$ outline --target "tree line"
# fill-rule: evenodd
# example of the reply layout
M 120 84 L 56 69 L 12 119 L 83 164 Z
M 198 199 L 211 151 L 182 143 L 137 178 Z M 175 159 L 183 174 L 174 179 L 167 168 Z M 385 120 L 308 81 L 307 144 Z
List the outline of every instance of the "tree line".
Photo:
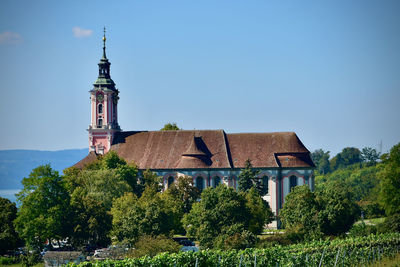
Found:
M 122 244 L 126 246 L 150 245 L 155 240 L 165 247 L 177 248 L 166 241 L 175 234 L 185 235 L 198 241 L 201 247 L 226 249 L 271 246 L 275 241 L 281 244 L 341 235 L 353 229 L 353 224 L 360 216 L 362 211 L 369 217 L 387 215 L 390 231 L 399 231 L 400 218 L 400 143 L 391 148 L 390 153 L 382 155 L 378 161 L 375 156 L 367 156 L 368 151 L 346 148 L 336 156 L 335 170 L 325 173 L 320 171 L 319 164 L 328 153 L 319 151 L 312 153 L 317 166 L 316 175 L 316 190 L 312 193 L 307 186 L 296 186 L 287 196 L 282 210 L 278 213 L 278 218 L 286 229 L 286 234 L 281 236 L 276 240 L 270 239 L 258 240 L 258 236 L 263 230 L 264 226 L 275 218 L 268 204 L 262 197 L 267 192 L 263 184 L 257 177 L 258 173 L 252 167 L 249 159 L 239 177 L 239 191 L 222 184 L 215 188 L 207 188 L 201 192 L 194 186 L 192 177 L 178 176 L 175 183 L 163 191 L 161 178 L 151 171 L 141 171 L 133 164 L 129 164 L 114 152 L 110 152 L 82 169 L 68 168 L 61 175 L 46 164 L 35 169 L 22 181 L 23 189 L 17 196 L 19 207 L 5 199 L 0 199 L 0 245 L 1 252 L 20 245 L 22 240 L 28 247 L 39 250 L 50 240 L 67 240 L 74 248 L 95 247 L 103 247 L 113 244 Z
M 216 188 L 208 188 L 201 192 L 195 186 L 191 177 L 181 176 L 167 189 L 163 191 L 161 177 L 150 171 L 141 171 L 133 164 L 129 164 L 112 151 L 81 169 L 72 167 L 64 170 L 63 176 L 48 165 L 39 166 L 33 170 L 28 177 L 22 180 L 23 188 L 17 195 L 19 206 L 18 210 L 10 202 L 9 228 L 13 230 L 15 243 L 9 244 L 8 249 L 17 245 L 17 237 L 21 238 L 28 247 L 41 250 L 48 241 L 53 240 L 59 241 L 67 239 L 74 248 L 95 247 L 104 247 L 113 243 L 133 246 L 141 237 L 160 236 L 171 237 L 175 234 L 187 235 L 199 240 L 201 246 L 208 248 L 214 247 L 223 248 L 231 247 L 242 248 L 252 245 L 265 224 L 273 220 L 273 215 L 267 202 L 261 198 L 259 189 L 251 184 L 240 186 L 240 191 L 221 185 Z M 243 182 L 248 174 L 252 174 L 250 169 L 244 172 Z

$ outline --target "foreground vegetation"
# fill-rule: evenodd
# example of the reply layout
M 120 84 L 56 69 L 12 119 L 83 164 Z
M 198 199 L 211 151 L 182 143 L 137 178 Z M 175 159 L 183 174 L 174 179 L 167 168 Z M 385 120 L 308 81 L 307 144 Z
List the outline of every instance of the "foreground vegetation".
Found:
M 288 246 L 276 246 L 266 249 L 256 249 L 234 250 L 223 251 L 221 250 L 205 250 L 193 253 L 173 253 L 175 254 L 162 253 L 152 258 L 147 256 L 139 258 L 134 258 L 117 261 L 109 260 L 98 262 L 85 262 L 77 265 L 81 267 L 86 266 L 108 266 L 130 266 L 134 267 L 157 266 L 205 266 L 209 267 L 216 266 L 322 266 L 349 266 L 364 265 L 378 261 L 384 257 L 393 256 L 398 254 L 400 243 L 400 233 L 393 234 L 373 235 L 357 238 L 338 239 L 331 241 L 316 241 Z M 68 266 L 76 266 L 72 264 Z
M 33 265 L 42 248 L 53 249 L 51 242 L 61 249 L 63 244 L 70 249 L 79 250 L 87 255 L 95 249 L 112 245 L 122 248 L 136 248 L 126 255 L 132 258 L 118 263 L 123 264 L 129 263 L 156 265 L 181 262 L 194 265 L 197 258 L 197 266 L 227 265 L 233 262 L 247 264 L 251 262 L 308 265 L 331 264 L 333 258 L 344 264 L 363 264 L 397 252 L 399 236 L 391 233 L 400 233 L 400 143 L 392 148 L 389 154 L 382 155 L 379 161 L 376 151 L 366 148 L 361 151 L 355 148 L 346 148 L 329 161 L 329 153 L 319 150 L 312 153 L 317 166 L 316 177 L 316 190 L 312 193 L 308 186 L 296 186 L 287 196 L 278 218 L 274 217 L 267 202 L 261 198 L 269 191 L 257 177 L 258 173 L 253 169 L 249 159 L 239 177 L 238 190 L 222 185 L 215 188 L 207 188 L 201 192 L 194 186 L 192 177 L 180 177 L 164 191 L 160 177 L 149 171 L 139 171 L 133 163 L 127 163 L 114 152 L 110 152 L 82 169 L 68 168 L 61 176 L 48 165 L 39 166 L 23 181 L 24 189 L 18 194 L 19 208 L 8 200 L 0 198 L 0 254 L 16 255 L 11 249 L 25 245 L 26 249 L 25 265 Z M 203 251 L 196 253 L 176 254 L 181 247 L 170 238 L 177 234 L 186 236 L 196 241 Z M 269 235 L 265 238 L 259 238 L 265 224 L 277 218 L 285 228 L 284 233 Z M 385 216 L 385 220 L 377 221 L 373 225 L 370 219 Z M 361 217 L 361 223 L 354 223 Z

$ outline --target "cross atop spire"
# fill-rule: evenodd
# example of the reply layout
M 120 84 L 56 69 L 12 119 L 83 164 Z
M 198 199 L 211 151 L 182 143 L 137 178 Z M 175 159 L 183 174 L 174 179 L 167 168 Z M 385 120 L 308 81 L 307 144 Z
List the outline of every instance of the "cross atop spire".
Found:
M 106 29 L 104 26 L 103 33 L 104 31 L 103 35 L 103 39 L 102 37 L 103 43 L 103 58 L 106 59 L 106 51 L 105 53 L 106 49 L 106 44 L 105 46 L 106 42 L 106 38 L 105 33 L 106 33 Z

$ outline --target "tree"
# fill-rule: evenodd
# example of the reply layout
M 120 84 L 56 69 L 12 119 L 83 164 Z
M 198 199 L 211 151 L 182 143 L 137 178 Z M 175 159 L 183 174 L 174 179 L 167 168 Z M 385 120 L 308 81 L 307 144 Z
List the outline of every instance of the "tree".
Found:
M 72 225 L 71 241 L 74 246 L 79 246 L 87 244 L 94 246 L 98 246 L 102 247 L 107 246 L 110 242 L 108 234 L 111 229 L 111 222 L 112 218 L 104 204 L 90 196 L 86 195 L 83 191 L 75 190 L 71 202 L 71 206 L 73 210 Z
M 293 231 L 301 233 L 307 238 L 311 239 L 321 237 L 322 234 L 327 235 L 337 235 L 348 231 L 353 224 L 359 213 L 358 207 L 352 199 L 351 192 L 343 185 L 338 182 L 315 193 L 311 192 L 307 185 L 295 187 L 293 191 L 287 195 L 284 205 L 280 212 L 280 218 L 283 224 L 289 231 Z
M 22 182 L 24 187 L 22 191 L 17 194 L 17 199 L 21 205 L 16 218 L 15 223 L 17 231 L 29 247 L 36 248 L 42 248 L 46 240 L 60 240 L 66 238 L 69 234 L 69 222 L 70 213 L 69 204 L 70 198 L 65 183 L 58 173 L 58 172 L 51 169 L 50 165 L 42 165 L 32 170 L 28 178 L 24 178 Z
M 139 200 L 134 194 L 128 193 L 114 201 L 111 213 L 113 218 L 112 225 L 112 230 L 110 235 L 112 239 L 119 243 L 127 243 L 132 244 L 136 242 L 140 236 L 145 235 L 154 235 L 154 236 L 162 234 L 166 235 L 170 235 L 174 228 L 174 215 L 166 206 L 164 201 L 161 197 L 161 193 L 155 191 L 153 187 L 146 187 L 146 188 Z
M 185 213 L 189 213 L 191 209 L 193 204 L 200 198 L 200 192 L 197 187 L 194 186 L 193 179 L 189 176 L 179 176 L 176 180 L 168 189 L 161 193 L 161 197 L 165 204 L 166 210 L 172 215 L 174 223 L 174 232 L 184 234 L 184 229 L 181 221 Z
M 265 225 L 266 221 L 262 222 L 258 221 L 256 217 L 260 215 L 259 212 L 266 207 L 255 199 L 255 190 L 253 190 L 247 201 L 245 192 L 237 192 L 232 188 L 222 185 L 220 185 L 215 188 L 208 188 L 203 191 L 200 202 L 193 204 L 192 209 L 189 213 L 184 216 L 183 221 L 188 236 L 196 238 L 202 247 L 211 248 L 228 248 L 235 244 L 236 248 L 241 248 L 253 245 L 246 241 L 255 239 L 260 230 L 259 224 Z
M 252 215 L 249 224 L 249 231 L 256 234 L 261 234 L 264 228 L 265 224 L 271 223 L 274 219 L 274 215 L 267 201 L 264 200 L 259 194 L 257 190 L 253 187 L 247 192 L 245 196 L 246 200 L 246 206 L 250 211 Z
M 329 185 L 325 190 L 316 192 L 316 199 L 319 209 L 318 220 L 320 231 L 326 235 L 336 235 L 347 232 L 349 230 L 360 214 L 360 210 L 358 206 L 352 199 L 353 199 L 351 191 L 342 183 L 336 182 Z
M 183 202 L 183 212 L 186 213 L 190 212 L 191 209 L 193 204 L 194 203 L 198 200 L 200 196 L 200 192 L 198 188 L 194 185 L 193 178 L 189 176 L 179 176 L 176 181 L 176 182 L 172 184 L 172 185 L 166 192 L 170 193 L 175 196 Z
M 317 167 L 319 173 L 326 174 L 330 172 L 331 171 L 329 159 L 329 150 L 327 153 L 323 155 L 318 164 Z
M 318 149 L 311 153 L 311 157 L 313 161 L 316 166 L 319 173 L 324 174 L 330 172 L 330 166 L 329 159 L 330 155 L 328 154 L 330 153 L 329 151 L 325 152 L 325 151 L 321 149 Z
M 125 160 L 119 158 L 116 152 L 111 151 L 93 163 L 87 166 L 82 170 L 74 168 L 70 168 L 64 171 L 66 179 L 68 183 L 68 190 L 71 195 L 71 207 L 73 211 L 72 230 L 71 239 L 75 245 L 82 245 L 87 243 L 98 246 L 105 246 L 110 243 L 109 232 L 112 227 L 112 217 L 109 213 L 113 204 L 114 200 L 129 192 L 139 195 L 143 192 L 140 184 L 138 184 L 138 171 L 136 165 L 128 165 Z
M 400 212 L 400 142 L 398 144 L 392 147 L 389 154 L 382 159 L 384 159 L 383 164 L 384 164 L 382 169 L 378 175 L 381 181 L 381 188 L 379 198 L 381 203 L 384 208 L 387 215 L 393 215 Z
M 160 131 L 175 130 L 180 130 L 176 123 L 174 123 L 176 122 L 172 123 L 168 122 L 170 123 L 165 124 L 163 128 L 161 129 L 160 130 Z
M 268 189 L 268 185 L 263 184 L 261 179 L 256 176 L 259 174 L 259 171 L 254 170 L 252 166 L 250 158 L 245 161 L 245 168 L 240 171 L 238 184 L 239 190 L 239 191 L 246 192 L 252 188 L 253 187 L 258 191 L 259 195 L 263 196 L 264 195 L 266 194 Z
M 111 170 L 95 170 L 97 171 L 89 170 L 91 171 L 84 170 L 80 173 L 79 178 L 79 185 L 80 185 L 77 189 L 80 191 L 79 194 L 83 194 L 103 204 L 107 210 L 110 210 L 112 205 L 113 199 L 117 198 L 121 196 L 126 192 L 132 192 L 132 189 L 129 185 L 119 174 L 117 170 L 109 169 Z M 72 197 L 75 197 L 75 190 L 72 194 Z
M 149 170 L 145 170 L 142 174 L 140 178 L 140 181 L 141 191 L 145 190 L 145 188 L 151 187 L 156 192 L 161 192 L 162 190 L 162 177 L 158 176 L 157 175 L 157 174 Z
M 370 147 L 364 147 L 361 152 L 361 157 L 362 161 L 363 161 L 369 164 L 376 164 L 377 160 L 379 159 L 380 155 L 376 150 Z
M 279 217 L 284 227 L 290 231 L 300 231 L 303 235 L 307 235 L 311 237 L 317 237 L 321 235 L 321 230 L 318 223 L 318 219 L 319 207 L 314 194 L 310 190 L 308 186 L 297 186 L 286 196 L 283 208 L 280 210 Z
M 337 170 L 337 169 L 346 167 L 356 163 L 360 163 L 361 161 L 361 153 L 359 149 L 352 147 L 346 147 L 332 159 L 330 163 L 332 171 L 333 170 Z
M 15 230 L 13 222 L 16 218 L 17 212 L 16 204 L 7 199 L 0 197 L 0 255 L 2 255 L 8 250 L 12 250 L 16 248 L 19 244 L 19 237 Z
M 162 252 L 174 253 L 178 253 L 181 246 L 176 242 L 170 238 L 163 235 L 155 236 L 156 237 L 145 235 L 140 237 L 138 241 L 134 244 L 135 249 L 128 255 L 131 257 L 138 257 L 136 258 L 147 256 L 153 257 L 158 254 Z

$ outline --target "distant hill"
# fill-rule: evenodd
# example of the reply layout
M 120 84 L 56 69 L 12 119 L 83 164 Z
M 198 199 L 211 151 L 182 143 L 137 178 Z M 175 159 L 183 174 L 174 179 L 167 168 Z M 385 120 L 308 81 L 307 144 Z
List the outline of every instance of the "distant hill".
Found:
M 88 154 L 88 148 L 83 149 L 77 149 L 53 151 L 25 150 L 0 150 L 0 195 L 4 197 L 11 192 L 22 188 L 21 182 L 23 178 L 28 176 L 32 169 L 44 164 L 50 164 L 52 168 L 62 173 L 62 170 L 73 165 Z

